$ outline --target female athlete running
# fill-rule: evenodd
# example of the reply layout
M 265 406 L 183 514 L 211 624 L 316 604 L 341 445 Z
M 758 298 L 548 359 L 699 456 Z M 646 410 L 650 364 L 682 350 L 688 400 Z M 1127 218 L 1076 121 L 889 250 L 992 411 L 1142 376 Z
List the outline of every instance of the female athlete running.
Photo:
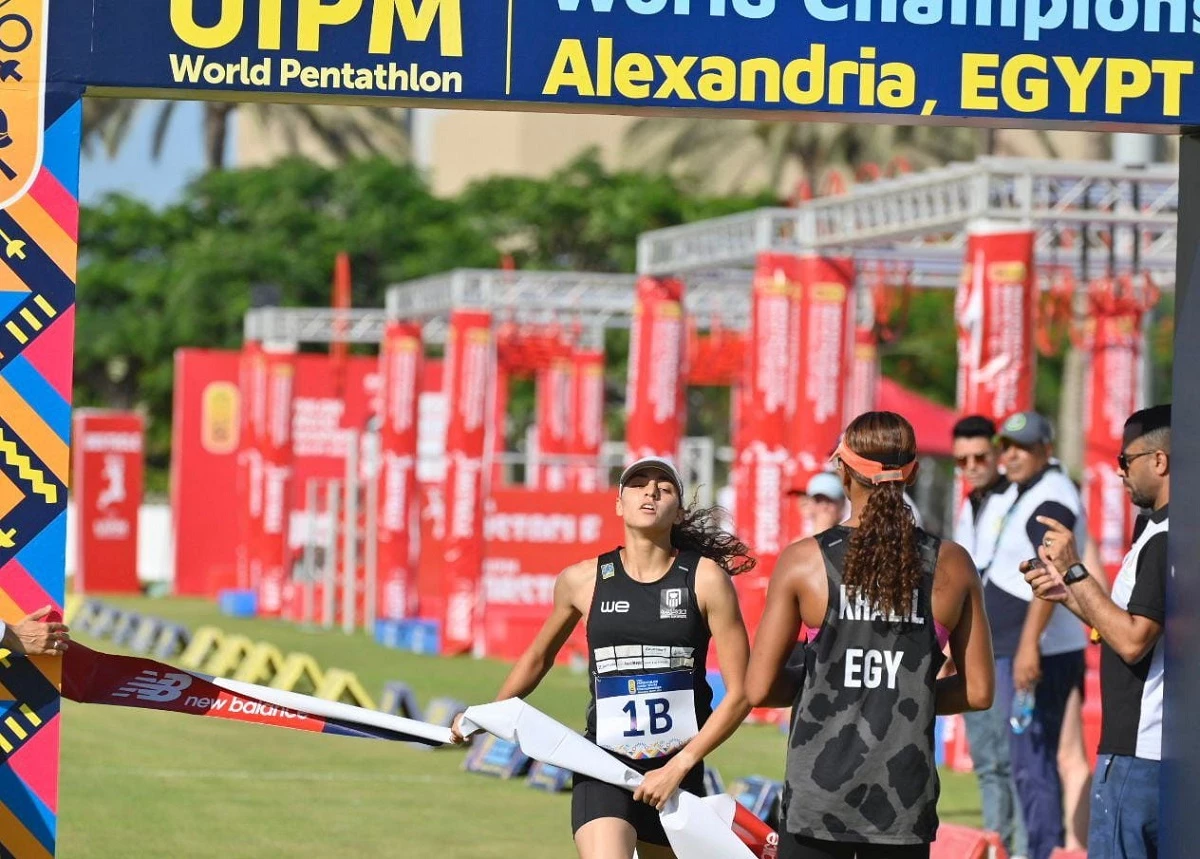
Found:
M 591 694 L 586 719 L 586 736 L 647 776 L 635 793 L 582 776 L 574 778 L 571 825 L 580 859 L 630 859 L 636 846 L 640 859 L 669 859 L 672 855 L 657 813 L 678 787 L 703 796 L 703 758 L 735 731 L 749 711 L 743 690 L 749 645 L 730 576 L 754 567 L 745 546 L 713 525 L 710 510 L 690 511 L 682 506 L 683 484 L 673 464 L 651 457 L 631 464 L 622 474 L 615 512 L 625 520 L 624 546 L 566 568 L 557 578 L 552 614 L 504 681 L 496 700 L 530 695 L 550 669 L 557 654 L 581 619 L 586 622 Z M 715 711 L 711 705 L 713 694 L 705 675 L 710 637 L 715 644 L 726 694 Z M 454 726 L 455 741 L 461 741 L 457 719 Z
M 916 439 L 911 425 L 898 414 L 873 411 L 851 422 L 834 456 L 852 508 L 848 521 L 786 548 L 774 570 L 747 677 L 747 697 L 755 706 L 794 706 L 783 796 L 779 859 L 926 859 L 938 828 L 936 806 L 939 790 L 933 743 L 935 715 L 989 708 L 993 696 L 994 664 L 979 575 L 964 548 L 917 529 L 903 493 L 916 474 Z M 804 623 L 810 633 L 800 672 L 785 666 Z M 958 673 L 937 681 L 947 638 Z

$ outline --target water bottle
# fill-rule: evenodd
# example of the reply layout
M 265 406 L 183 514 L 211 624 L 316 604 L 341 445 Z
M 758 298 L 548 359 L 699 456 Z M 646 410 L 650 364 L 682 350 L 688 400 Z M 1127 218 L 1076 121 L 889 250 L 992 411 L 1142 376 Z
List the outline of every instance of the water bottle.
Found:
M 1013 733 L 1019 735 L 1024 733 L 1031 724 L 1035 707 L 1035 695 L 1033 690 L 1017 689 L 1013 697 L 1010 721 L 1010 726 Z

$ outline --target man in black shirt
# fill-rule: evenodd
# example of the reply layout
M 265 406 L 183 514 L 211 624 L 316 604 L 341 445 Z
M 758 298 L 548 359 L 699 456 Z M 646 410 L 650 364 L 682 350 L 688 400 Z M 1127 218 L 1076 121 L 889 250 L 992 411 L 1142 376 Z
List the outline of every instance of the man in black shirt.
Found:
M 1139 523 L 1140 529 L 1108 596 L 1080 561 L 1072 534 L 1055 520 L 1046 519 L 1047 533 L 1038 552 L 1041 564 L 1025 564 L 1026 578 L 1040 599 L 1062 603 L 1101 634 L 1103 647 L 1101 671 L 1103 713 L 1100 752 L 1094 780 L 1088 850 L 1089 859 L 1155 859 L 1158 854 L 1159 778 L 1164 677 L 1161 638 L 1165 615 L 1166 580 L 1169 573 L 1167 550 L 1170 456 L 1170 405 L 1162 405 L 1136 412 L 1126 423 L 1118 466 L 1133 503 L 1152 512 Z

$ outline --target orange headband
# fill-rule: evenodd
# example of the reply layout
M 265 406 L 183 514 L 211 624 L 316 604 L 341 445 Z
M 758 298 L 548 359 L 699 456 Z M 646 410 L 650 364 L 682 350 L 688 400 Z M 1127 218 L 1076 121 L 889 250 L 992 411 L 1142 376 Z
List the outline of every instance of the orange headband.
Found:
M 877 461 L 867 459 L 849 449 L 843 439 L 833 455 L 875 485 L 888 482 L 903 481 L 907 480 L 914 470 L 916 463 L 915 459 L 906 465 L 895 468 L 890 468 Z

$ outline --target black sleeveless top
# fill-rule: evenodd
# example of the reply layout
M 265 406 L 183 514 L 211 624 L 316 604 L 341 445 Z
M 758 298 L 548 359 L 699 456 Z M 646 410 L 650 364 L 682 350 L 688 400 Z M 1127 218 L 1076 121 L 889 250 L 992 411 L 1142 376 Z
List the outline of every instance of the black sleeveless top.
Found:
M 918 529 L 916 533 L 924 573 L 914 597 L 912 610 L 905 618 L 885 618 L 863 599 L 849 600 L 843 587 L 844 562 L 852 530 L 841 525 L 816 536 L 828 575 L 828 607 L 820 632 L 804 653 L 804 679 L 793 710 L 783 801 L 786 830 L 795 835 L 823 840 L 874 844 L 911 845 L 933 842 L 938 828 L 936 805 L 940 789 L 934 754 L 936 675 L 944 660 L 936 635 L 931 596 L 940 540 Z
M 711 634 L 700 611 L 695 592 L 696 569 L 701 557 L 695 552 L 678 553 L 666 575 L 651 584 L 630 579 L 622 564 L 619 548 L 598 557 L 594 593 L 586 624 L 592 701 L 588 705 L 586 736 L 641 772 L 660 767 L 697 733 L 711 715 L 713 694 L 706 677 L 706 659 Z

